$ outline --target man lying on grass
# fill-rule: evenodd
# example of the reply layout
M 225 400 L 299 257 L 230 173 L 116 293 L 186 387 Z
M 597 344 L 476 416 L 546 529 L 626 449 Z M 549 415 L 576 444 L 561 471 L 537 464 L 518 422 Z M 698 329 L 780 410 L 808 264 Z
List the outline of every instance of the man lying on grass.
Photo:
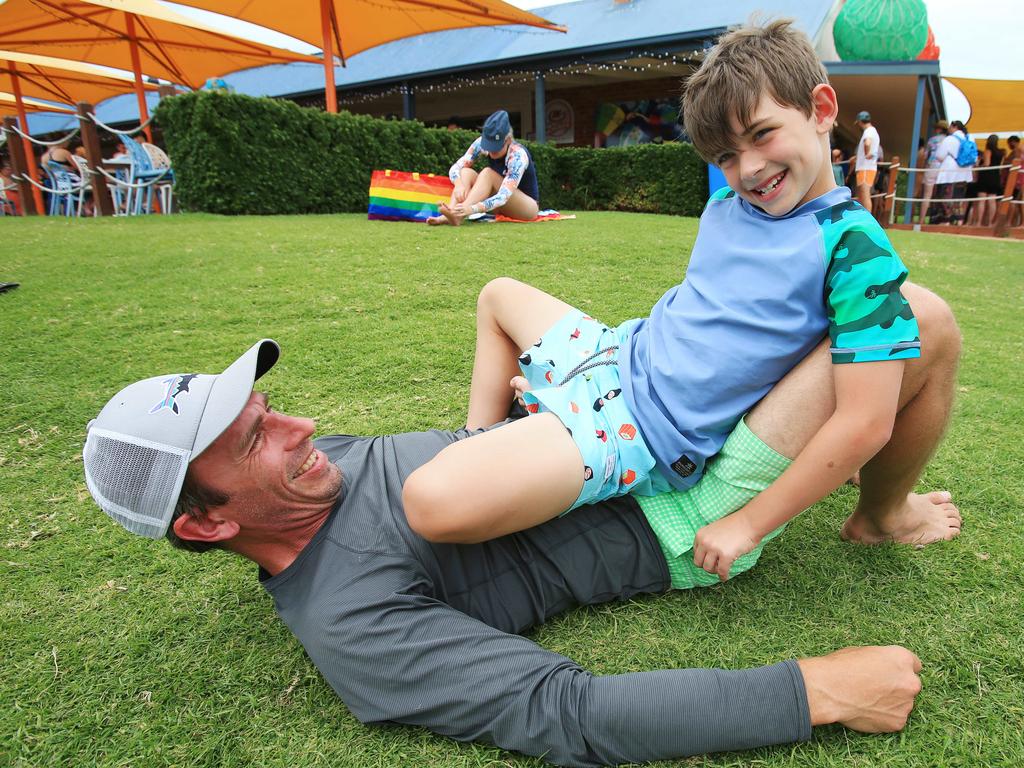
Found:
M 313 441 L 314 421 L 278 414 L 252 384 L 277 362 L 278 345 L 262 340 L 219 375 L 173 374 L 133 383 L 112 398 L 89 427 L 83 458 L 89 490 L 102 508 L 128 530 L 194 550 L 221 548 L 253 560 L 278 612 L 351 712 L 364 723 L 395 722 L 422 726 L 455 739 L 482 741 L 563 764 L 584 766 L 636 762 L 806 740 L 816 724 L 839 723 L 867 733 L 902 730 L 920 687 L 918 657 L 901 647 L 849 647 L 828 655 L 744 670 L 670 669 L 599 676 L 517 634 L 575 606 L 696 585 L 707 574 L 657 536 L 633 496 L 618 497 L 528 530 L 480 544 L 431 544 L 409 530 L 401 503 L 403 482 L 414 470 L 469 432 L 430 431 L 372 438 L 329 436 Z M 894 440 L 936 440 L 947 420 L 959 350 L 959 332 L 945 303 L 925 290 L 909 285 L 904 289 L 920 325 L 923 355 L 906 365 Z M 741 440 L 778 473 L 830 416 L 834 401 L 828 349 L 822 344 L 749 413 Z M 944 494 L 933 501 L 947 509 L 950 529 L 959 529 L 959 515 Z M 668 514 L 684 514 L 676 492 L 662 496 Z M 718 501 L 717 516 L 733 511 Z

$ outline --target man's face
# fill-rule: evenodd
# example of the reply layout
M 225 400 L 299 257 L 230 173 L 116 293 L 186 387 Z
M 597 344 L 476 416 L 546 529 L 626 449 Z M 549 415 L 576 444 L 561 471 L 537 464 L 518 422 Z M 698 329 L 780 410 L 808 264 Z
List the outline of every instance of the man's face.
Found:
M 313 446 L 311 440 L 315 427 L 313 420 L 288 416 L 272 410 L 265 394 L 254 391 L 239 416 L 190 466 L 198 483 L 227 493 L 230 497 L 229 507 L 246 519 L 237 521 L 243 528 L 254 524 L 261 527 L 288 520 L 289 514 L 320 509 L 335 503 L 341 488 L 341 471 Z
M 827 136 L 835 117 L 821 117 L 818 109 L 808 117 L 796 108 L 781 106 L 768 95 L 763 95 L 748 124 L 742 126 L 737 118 L 733 117 L 734 149 L 719 158 L 718 163 L 732 189 L 749 202 L 773 216 L 785 215 L 800 205 L 834 188 L 834 178 L 828 158 Z M 830 98 L 834 99 L 834 92 L 829 88 Z

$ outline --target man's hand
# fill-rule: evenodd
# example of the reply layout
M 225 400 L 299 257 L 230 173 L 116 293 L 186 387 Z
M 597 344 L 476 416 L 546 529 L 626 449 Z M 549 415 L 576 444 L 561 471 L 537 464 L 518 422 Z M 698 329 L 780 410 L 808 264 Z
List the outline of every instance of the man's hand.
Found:
M 845 648 L 823 657 L 800 659 L 798 663 L 804 678 L 812 726 L 839 723 L 854 730 L 869 733 L 900 731 L 905 725 L 921 687 L 919 675 L 923 665 L 915 654 L 900 646 Z
M 731 566 L 738 557 L 753 550 L 761 540 L 761 536 L 750 523 L 748 517 L 741 509 L 698 530 L 694 542 L 694 564 L 710 573 L 716 573 L 723 582 L 728 579 Z
M 458 203 L 463 203 L 465 200 L 468 193 L 466 186 L 460 181 L 454 184 L 454 200 Z

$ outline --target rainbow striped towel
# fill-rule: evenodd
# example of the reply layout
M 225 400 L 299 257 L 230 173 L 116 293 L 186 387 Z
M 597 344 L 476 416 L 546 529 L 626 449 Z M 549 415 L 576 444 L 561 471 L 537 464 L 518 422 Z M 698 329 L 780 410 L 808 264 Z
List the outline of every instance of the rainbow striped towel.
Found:
M 425 174 L 386 170 L 375 170 L 372 174 L 369 191 L 368 218 L 372 220 L 384 220 L 426 222 L 427 217 L 439 215 L 439 203 L 449 201 L 454 186 L 447 177 Z

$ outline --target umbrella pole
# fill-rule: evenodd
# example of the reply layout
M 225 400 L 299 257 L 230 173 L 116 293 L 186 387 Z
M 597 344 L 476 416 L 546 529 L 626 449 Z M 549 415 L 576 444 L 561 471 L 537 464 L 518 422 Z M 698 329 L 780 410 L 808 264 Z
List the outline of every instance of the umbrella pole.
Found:
M 29 128 L 20 85 L 20 80 L 15 63 L 7 61 L 12 75 L 12 83 L 17 109 L 20 128 L 25 134 L 29 134 Z M 27 170 L 32 180 L 39 184 L 39 176 L 35 160 L 35 155 L 30 141 L 22 137 Z M 45 212 L 41 190 L 36 186 L 32 184 L 32 193 L 37 212 Z
M 328 113 L 338 113 L 337 94 L 334 76 L 334 56 L 330 5 L 334 0 L 320 0 L 323 46 L 323 60 L 325 75 L 325 85 L 326 107 Z
M 135 29 L 135 19 L 133 14 L 125 12 L 126 28 L 129 36 L 130 52 L 135 83 L 135 90 L 138 103 L 140 123 L 144 123 L 149 119 L 148 108 L 145 96 L 145 91 L 142 80 L 141 66 Z M 151 128 L 146 126 L 144 133 L 148 142 L 153 144 Z

